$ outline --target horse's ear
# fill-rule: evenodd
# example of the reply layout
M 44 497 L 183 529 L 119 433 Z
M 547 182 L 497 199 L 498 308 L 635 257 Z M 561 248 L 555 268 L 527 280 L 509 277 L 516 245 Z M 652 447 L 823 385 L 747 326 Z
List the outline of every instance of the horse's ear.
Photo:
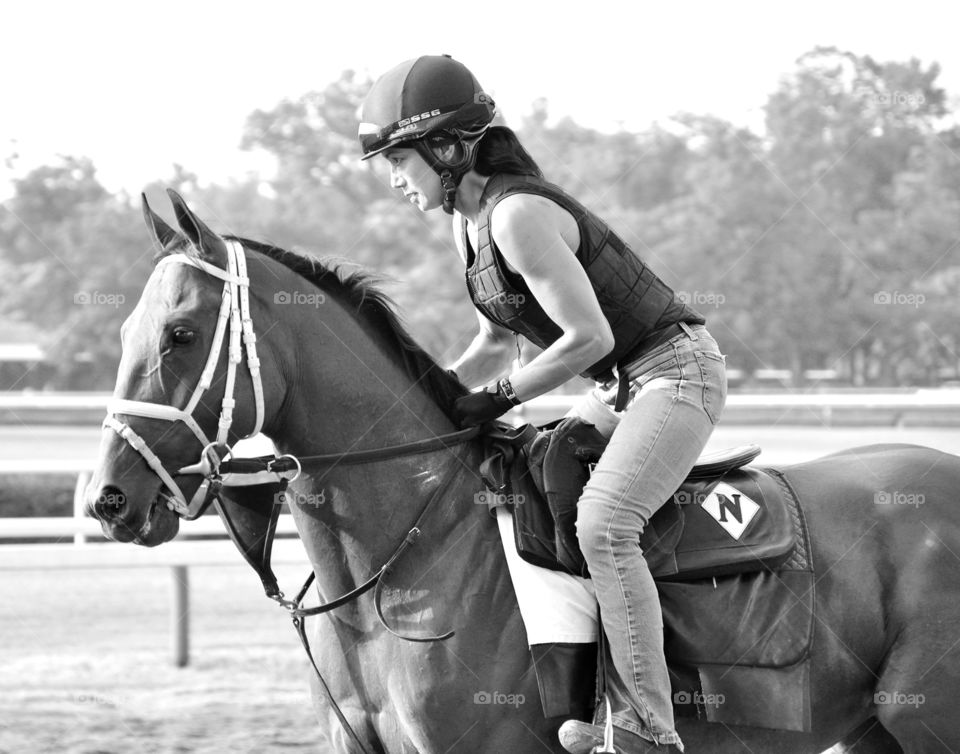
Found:
M 227 256 L 226 247 L 222 239 L 202 222 L 189 208 L 181 196 L 171 189 L 166 189 L 173 205 L 178 224 L 183 232 L 198 250 L 206 261 L 225 269 L 227 265 Z
M 143 217 L 147 226 L 156 241 L 160 244 L 161 250 L 165 250 L 181 236 L 172 228 L 158 215 L 149 206 L 146 195 L 141 193 Z

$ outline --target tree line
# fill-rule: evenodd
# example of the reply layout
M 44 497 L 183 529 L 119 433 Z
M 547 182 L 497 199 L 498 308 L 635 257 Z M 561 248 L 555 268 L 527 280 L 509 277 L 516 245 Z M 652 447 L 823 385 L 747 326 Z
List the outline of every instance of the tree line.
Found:
M 960 278 L 960 135 L 936 66 L 915 60 L 884 62 L 830 48 L 816 48 L 800 58 L 767 99 L 763 134 L 709 115 L 682 113 L 645 131 L 606 133 L 581 126 L 568 117 L 552 122 L 547 102 L 538 102 L 521 122 L 509 122 L 550 180 L 563 186 L 606 219 L 683 298 L 704 314 L 732 369 L 745 380 L 764 369 L 788 370 L 795 378 L 816 373 L 858 386 L 936 385 L 958 377 L 960 334 L 955 305 Z M 441 213 L 420 214 L 389 188 L 385 167 L 358 160 L 356 112 L 371 81 L 348 71 L 326 87 L 247 116 L 242 147 L 268 152 L 276 161 L 276 173 L 209 185 L 182 166 L 144 189 L 156 207 L 165 212 L 164 187 L 177 189 L 216 230 L 268 241 L 301 252 L 379 271 L 415 338 L 444 364 L 459 354 L 475 332 L 476 321 L 464 287 L 462 266 L 452 246 L 449 218 Z M 53 361 L 44 376 L 45 386 L 72 389 L 112 387 L 119 358 L 119 325 L 134 306 L 152 265 L 150 241 L 139 216 L 139 197 L 107 192 L 89 158 L 68 157 L 18 179 L 0 217 L 0 288 L 3 317 L 37 325 Z

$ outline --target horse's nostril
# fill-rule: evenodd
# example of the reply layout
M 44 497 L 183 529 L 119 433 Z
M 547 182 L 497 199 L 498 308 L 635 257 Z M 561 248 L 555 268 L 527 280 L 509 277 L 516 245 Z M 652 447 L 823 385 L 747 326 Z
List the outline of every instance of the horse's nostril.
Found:
M 119 488 L 109 485 L 101 488 L 100 492 L 93 504 L 93 508 L 97 517 L 103 519 L 109 519 L 119 514 L 126 502 L 125 496 Z

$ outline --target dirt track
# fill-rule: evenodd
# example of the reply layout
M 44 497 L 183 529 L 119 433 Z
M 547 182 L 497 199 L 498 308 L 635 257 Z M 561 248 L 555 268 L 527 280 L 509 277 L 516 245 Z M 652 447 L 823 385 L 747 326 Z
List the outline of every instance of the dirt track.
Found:
M 183 670 L 172 666 L 170 649 L 169 574 L 166 569 L 21 572 L 3 574 L 0 593 L 0 753 L 65 752 L 76 754 L 136 752 L 316 752 L 320 750 L 310 708 L 307 669 L 299 642 L 284 613 L 263 597 L 254 573 L 241 566 L 225 569 L 191 568 L 192 664 Z M 278 573 L 291 591 L 303 575 L 298 570 Z

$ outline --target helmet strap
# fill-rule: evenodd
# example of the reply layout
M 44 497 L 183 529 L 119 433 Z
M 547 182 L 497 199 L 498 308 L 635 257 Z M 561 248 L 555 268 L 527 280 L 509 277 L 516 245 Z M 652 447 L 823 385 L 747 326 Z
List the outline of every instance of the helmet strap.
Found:
M 477 149 L 480 139 L 479 137 L 468 139 L 460 137 L 457 144 L 462 157 L 455 163 L 448 163 L 440 158 L 423 138 L 412 143 L 414 147 L 432 169 L 439 175 L 442 187 L 444 191 L 443 208 L 447 214 L 453 215 L 457 189 L 464 175 L 472 169 L 476 161 Z
M 440 180 L 444 191 L 443 208 L 446 213 L 451 215 L 453 214 L 457 188 L 462 174 L 455 180 L 453 174 L 449 168 L 440 171 Z

